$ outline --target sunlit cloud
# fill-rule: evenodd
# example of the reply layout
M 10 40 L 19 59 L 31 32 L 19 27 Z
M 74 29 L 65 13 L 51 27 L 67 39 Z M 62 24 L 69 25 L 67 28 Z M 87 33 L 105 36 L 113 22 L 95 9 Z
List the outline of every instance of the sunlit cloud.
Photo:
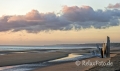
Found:
M 98 10 L 94 10 L 92 7 L 88 6 L 80 6 L 82 7 L 75 6 L 67 7 L 69 6 L 64 6 L 61 11 L 62 11 L 61 15 L 60 16 L 56 15 L 54 12 L 42 13 L 38 12 L 40 11 L 35 10 L 29 11 L 31 12 L 26 13 L 26 15 L 10 15 L 12 16 L 7 15 L 0 17 L 0 32 L 2 32 L 12 30 L 13 32 L 17 32 L 23 30 L 25 30 L 30 33 L 35 33 L 43 31 L 56 30 L 73 30 L 71 29 L 75 28 L 75 30 L 82 29 L 80 28 L 86 29 L 84 28 L 89 28 L 93 27 L 97 29 L 101 29 L 113 26 L 118 26 L 120 21 L 119 22 L 120 16 L 120 11 L 119 9 L 115 9 L 109 10 L 110 9 L 104 10 L 106 11 L 100 9 Z
M 120 8 L 120 3 L 115 3 L 117 4 L 112 5 L 114 4 L 110 4 L 106 7 L 109 8 Z

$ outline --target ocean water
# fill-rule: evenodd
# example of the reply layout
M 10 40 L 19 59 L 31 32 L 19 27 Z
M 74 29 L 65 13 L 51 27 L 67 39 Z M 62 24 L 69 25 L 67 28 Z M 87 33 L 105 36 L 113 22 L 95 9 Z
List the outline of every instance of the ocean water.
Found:
M 79 47 L 63 47 L 57 46 L 53 47 L 49 46 L 48 47 L 44 46 L 0 46 L 0 51 L 19 51 L 30 50 L 34 50 L 47 49 L 74 49 L 87 48 L 97 48 L 95 47 L 81 47 L 83 46 Z

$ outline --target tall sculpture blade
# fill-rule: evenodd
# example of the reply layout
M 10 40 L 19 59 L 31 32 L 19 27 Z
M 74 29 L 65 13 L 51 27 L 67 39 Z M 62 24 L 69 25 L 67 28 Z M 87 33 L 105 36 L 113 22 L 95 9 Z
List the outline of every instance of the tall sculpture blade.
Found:
M 107 47 L 106 51 L 107 55 L 105 56 L 110 57 L 110 39 L 107 35 L 107 45 L 106 49 Z
M 107 43 L 105 43 L 107 44 L 103 43 L 103 47 L 101 48 L 100 49 L 98 44 L 96 44 L 98 52 L 100 53 L 100 57 L 103 58 L 110 57 L 110 39 L 107 35 Z M 95 53 L 97 52 L 93 51 L 92 53 L 93 55 L 97 55 L 97 56 L 99 55 Z
M 103 52 L 101 47 L 101 58 L 103 58 Z

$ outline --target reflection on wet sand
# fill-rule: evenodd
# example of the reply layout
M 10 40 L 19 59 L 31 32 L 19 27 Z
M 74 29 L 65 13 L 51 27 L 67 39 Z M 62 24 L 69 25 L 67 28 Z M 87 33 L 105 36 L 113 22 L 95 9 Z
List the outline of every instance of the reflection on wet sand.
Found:
M 73 53 L 70 54 L 66 57 L 61 58 L 49 61 L 50 62 L 62 61 L 66 61 L 71 59 L 71 60 L 76 58 L 77 57 L 83 56 L 84 55 L 80 55 Z
M 73 53 L 71 53 L 66 57 L 65 57 L 57 59 L 44 62 L 37 63 L 29 64 L 24 64 L 20 65 L 10 66 L 0 67 L 0 71 L 29 71 L 33 70 L 37 68 L 48 66 L 57 64 L 68 61 L 74 61 L 78 59 L 80 59 L 92 57 L 92 54 L 91 56 L 89 55 L 81 55 Z

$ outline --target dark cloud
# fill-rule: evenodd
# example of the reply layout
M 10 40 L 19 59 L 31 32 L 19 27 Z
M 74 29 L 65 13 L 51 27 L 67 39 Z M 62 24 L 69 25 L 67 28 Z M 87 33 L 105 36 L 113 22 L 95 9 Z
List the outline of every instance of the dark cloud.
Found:
M 115 5 L 111 4 L 109 4 L 107 8 L 120 8 L 120 3 L 116 3 Z
M 25 15 L 18 15 L 8 16 L 4 16 L 0 17 L 0 32 L 11 30 L 13 30 L 13 32 L 21 31 L 22 30 L 26 30 L 27 32 L 34 33 L 42 31 L 57 30 L 70 30 L 74 27 L 77 30 L 83 28 L 87 28 L 94 27 L 98 29 L 105 28 L 112 26 L 118 26 L 119 24 L 120 14 L 120 10 L 116 9 L 108 10 L 102 11 L 104 10 L 99 10 L 95 11 L 94 9 L 89 6 L 80 6 L 82 7 L 74 6 L 70 7 L 66 6 L 64 6 L 62 10 L 62 12 L 60 16 L 56 15 L 54 12 L 42 13 L 38 12 L 37 10 L 33 10 L 30 12 L 29 12 Z

